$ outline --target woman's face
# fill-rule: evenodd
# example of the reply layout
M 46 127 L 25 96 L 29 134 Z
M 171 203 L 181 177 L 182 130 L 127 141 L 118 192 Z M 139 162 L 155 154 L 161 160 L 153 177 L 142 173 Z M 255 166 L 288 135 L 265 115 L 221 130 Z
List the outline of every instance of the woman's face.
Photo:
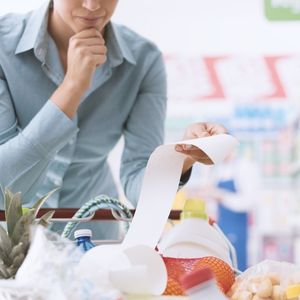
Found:
M 53 13 L 61 25 L 67 25 L 69 31 L 71 29 L 75 34 L 89 28 L 95 28 L 102 31 L 111 18 L 114 12 L 118 2 L 118 0 L 53 0 Z

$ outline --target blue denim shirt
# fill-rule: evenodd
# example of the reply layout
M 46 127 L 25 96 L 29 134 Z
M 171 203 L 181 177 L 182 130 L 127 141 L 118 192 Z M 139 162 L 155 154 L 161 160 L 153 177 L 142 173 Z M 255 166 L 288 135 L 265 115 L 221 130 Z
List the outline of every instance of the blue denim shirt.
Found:
M 83 98 L 76 115 L 73 119 L 69 119 L 50 99 L 52 94 L 63 81 L 64 73 L 55 43 L 47 31 L 48 12 L 51 6 L 49 0 L 39 9 L 24 15 L 10 14 L 0 17 L 0 185 L 10 187 L 14 192 L 21 191 L 26 205 L 31 206 L 37 198 L 56 187 L 62 187 L 46 204 L 51 207 L 79 207 L 91 198 L 101 194 L 117 197 L 117 190 L 107 160 L 108 154 L 123 135 L 125 143 L 121 162 L 120 177 L 127 199 L 136 205 L 146 164 L 151 152 L 163 142 L 166 107 L 166 75 L 162 55 L 155 45 L 124 26 L 109 23 L 106 29 L 105 38 L 108 51 L 108 58 L 105 64 L 96 70 L 91 86 Z M 3 208 L 3 198 L 0 194 L 0 208 Z M 104 230 L 106 236 L 113 237 L 110 233 Z

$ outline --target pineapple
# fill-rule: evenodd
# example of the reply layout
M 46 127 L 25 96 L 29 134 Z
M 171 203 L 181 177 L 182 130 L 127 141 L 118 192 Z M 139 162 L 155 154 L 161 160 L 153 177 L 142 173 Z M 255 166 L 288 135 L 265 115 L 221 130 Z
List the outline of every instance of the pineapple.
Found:
M 49 221 L 54 214 L 54 211 L 50 211 L 45 214 L 39 219 L 36 218 L 39 210 L 44 203 L 56 190 L 54 190 L 47 194 L 36 202 L 32 208 L 23 213 L 22 208 L 22 202 L 20 193 L 13 194 L 9 189 L 5 189 L 4 194 L 5 215 L 7 228 L 7 232 L 0 224 L 0 279 L 7 279 L 14 278 L 18 270 L 25 258 L 30 245 L 30 226 L 39 224 L 45 226 L 49 225 Z

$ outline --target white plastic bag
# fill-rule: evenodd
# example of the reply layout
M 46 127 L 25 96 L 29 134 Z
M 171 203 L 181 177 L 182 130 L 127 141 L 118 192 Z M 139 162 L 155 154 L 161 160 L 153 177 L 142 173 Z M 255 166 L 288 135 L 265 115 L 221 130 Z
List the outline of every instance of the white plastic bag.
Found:
M 57 234 L 39 226 L 34 230 L 33 239 L 30 248 L 25 260 L 17 273 L 15 280 L 0 281 L 0 300 L 58 300 L 94 300 L 98 299 L 105 300 L 119 300 L 123 299 L 119 292 L 113 289 L 109 284 L 104 282 L 99 286 L 95 286 L 89 281 L 82 279 L 77 269 L 78 263 L 83 254 L 77 249 L 73 242 L 62 238 Z
M 267 260 L 248 269 L 236 279 L 236 281 L 227 295 L 228 295 L 231 300 L 239 300 L 266 299 L 279 300 L 286 299 L 285 294 L 286 289 L 289 285 L 300 284 L 300 268 L 297 266 L 290 263 Z

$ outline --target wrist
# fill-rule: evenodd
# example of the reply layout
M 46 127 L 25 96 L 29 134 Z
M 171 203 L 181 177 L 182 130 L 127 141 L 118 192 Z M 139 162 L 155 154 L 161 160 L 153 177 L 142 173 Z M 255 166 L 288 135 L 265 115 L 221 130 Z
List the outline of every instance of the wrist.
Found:
M 82 96 L 83 96 L 84 92 L 85 91 L 81 89 L 76 85 L 68 81 L 64 81 L 57 89 L 53 94 L 51 97 L 51 101 L 57 105 L 61 110 L 63 112 L 70 118 L 72 119 L 76 113 Z
M 81 98 L 84 94 L 86 90 L 86 89 L 79 84 L 79 83 L 69 79 L 65 77 L 65 78 L 59 88 L 63 90 L 64 90 L 64 92 L 70 95 Z
M 188 156 L 187 156 L 184 161 L 182 172 L 182 174 L 184 174 L 189 170 L 190 170 L 193 165 L 196 161 L 190 157 Z

